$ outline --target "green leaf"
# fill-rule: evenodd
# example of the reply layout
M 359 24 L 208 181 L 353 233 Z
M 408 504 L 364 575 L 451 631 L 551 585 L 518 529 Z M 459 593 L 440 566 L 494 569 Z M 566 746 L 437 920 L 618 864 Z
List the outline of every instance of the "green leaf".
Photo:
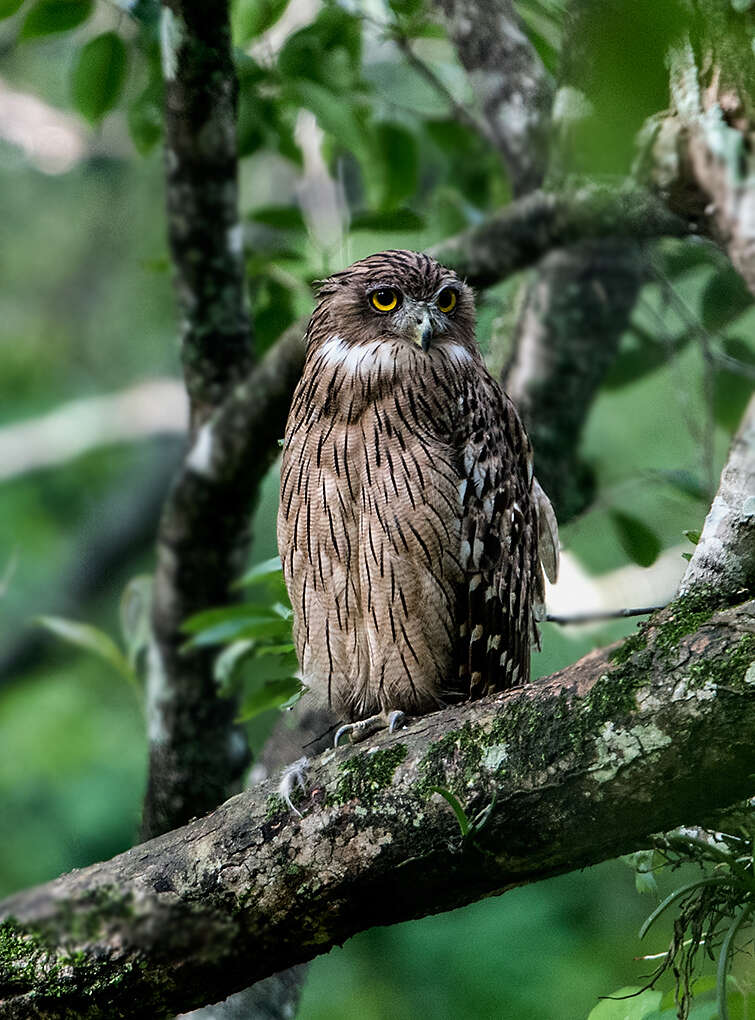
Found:
M 247 695 L 243 697 L 237 721 L 244 722 L 265 711 L 283 707 L 289 700 L 302 690 L 300 682 L 296 678 L 268 680 Z
M 371 140 L 367 131 L 363 111 L 357 104 L 316 82 L 302 79 L 289 84 L 290 95 L 289 100 L 311 111 L 315 116 L 321 128 L 333 137 L 342 146 L 359 158 L 366 159 L 370 154 Z
M 613 993 L 611 997 L 603 999 L 592 1009 L 588 1016 L 588 1020 L 643 1020 L 659 1008 L 662 997 L 662 992 L 648 989 L 644 991 L 638 987 L 624 987 Z
M 645 568 L 650 566 L 657 558 L 661 550 L 661 542 L 652 530 L 639 519 L 621 511 L 613 510 L 610 515 L 617 531 L 621 545 L 632 560 Z
M 703 290 L 700 313 L 702 322 L 705 328 L 712 332 L 720 330 L 748 308 L 753 303 L 753 298 L 743 279 L 733 268 L 728 267 L 712 276 Z
M 720 1016 L 720 1020 L 730 1020 L 727 1006 L 726 983 L 727 973 L 736 937 L 741 928 L 749 921 L 755 908 L 755 903 L 749 901 L 744 904 L 731 924 L 721 946 L 717 969 L 717 999 Z
M 203 610 L 193 615 L 183 622 L 180 629 L 185 633 L 196 633 L 229 621 L 240 621 L 244 622 L 256 619 L 273 619 L 275 615 L 271 607 L 260 603 L 236 603 L 227 606 Z
M 153 579 L 151 575 L 138 575 L 129 581 L 122 595 L 119 607 L 120 624 L 130 666 L 134 670 L 139 654 L 148 647 L 151 637 L 151 622 Z
M 249 212 L 249 218 L 253 221 L 275 229 L 304 231 L 306 228 L 300 208 L 293 205 L 263 206 Z
M 698 530 L 685 529 L 683 532 L 684 536 L 694 545 L 698 545 L 701 535 L 700 531 Z
M 451 807 L 455 814 L 463 837 L 468 835 L 471 827 L 465 811 L 458 799 L 447 789 L 441 787 L 433 786 L 430 791 L 437 793 L 445 799 Z
M 691 270 L 703 266 L 713 265 L 714 249 L 711 242 L 696 237 L 683 241 L 670 240 L 660 245 L 658 254 L 664 274 L 674 279 Z
M 335 90 L 345 93 L 355 88 L 359 80 L 361 68 L 361 19 L 334 5 L 324 6 L 313 23 L 295 32 L 287 39 L 278 56 L 278 69 L 285 79 L 309 79 L 319 82 L 329 90 Z
M 637 329 L 629 329 L 622 339 L 620 350 L 603 384 L 609 390 L 621 388 L 647 376 L 666 363 L 669 357 L 668 349 L 652 337 L 644 335 Z M 680 350 L 689 342 L 690 336 L 685 336 L 675 350 Z
M 80 51 L 73 71 L 72 84 L 72 96 L 75 108 L 91 123 L 95 124 L 110 110 L 115 106 L 121 94 L 126 72 L 127 57 L 125 44 L 117 34 L 111 31 L 99 35 L 85 44 Z
M 294 320 L 296 316 L 293 290 L 264 271 L 257 275 L 253 287 L 253 301 L 252 299 L 255 342 L 256 351 L 262 352 L 268 349 Z
M 196 633 L 183 647 L 188 649 L 226 643 L 230 641 L 246 639 L 258 639 L 270 637 L 279 639 L 290 636 L 290 625 L 282 619 L 266 617 L 231 619 L 207 628 Z
M 147 155 L 162 138 L 163 128 L 162 105 L 163 88 L 161 77 L 154 76 L 145 88 L 128 107 L 127 120 L 130 135 L 136 149 L 142 155 Z
M 234 45 L 241 46 L 260 35 L 273 25 L 282 15 L 288 4 L 289 0 L 236 0 L 231 10 L 231 21 L 232 37 Z
M 725 367 L 717 366 L 714 382 L 714 413 L 716 422 L 728 431 L 734 431 L 737 427 L 753 390 L 752 379 Z M 724 353 L 755 370 L 755 357 L 749 345 L 742 339 L 731 337 L 725 337 L 721 345 Z
M 240 97 L 237 128 L 239 152 L 241 156 L 251 155 L 262 147 L 274 145 L 274 130 L 278 117 L 278 108 L 270 97 L 260 95 L 256 89 L 243 89 Z
M 0 20 L 10 17 L 18 11 L 25 0 L 0 0 Z
M 35 621 L 66 642 L 96 655 L 105 661 L 131 683 L 135 683 L 135 678 L 127 660 L 116 644 L 106 633 L 91 625 L 60 617 L 43 615 L 36 617 Z
M 366 230 L 379 232 L 384 231 L 390 232 L 420 230 L 425 229 L 425 219 L 409 208 L 400 208 L 395 210 L 385 211 L 364 211 L 353 214 L 350 225 L 351 230 Z
M 88 19 L 94 9 L 94 0 L 39 0 L 28 12 L 21 29 L 20 38 L 27 39 L 48 35 L 69 30 L 79 25 Z
M 279 556 L 275 556 L 269 560 L 256 564 L 239 579 L 235 583 L 235 587 L 246 587 L 268 581 L 270 579 L 278 579 L 282 580 L 282 564 Z
M 424 0 L 389 0 L 389 6 L 394 13 L 401 16 L 411 16 L 421 12 L 424 7 Z
M 245 668 L 248 673 L 253 673 L 255 679 L 267 681 L 294 678 L 298 670 L 298 661 L 295 653 L 291 652 L 281 655 L 266 657 L 260 657 L 256 655 L 251 659 L 247 660 Z
M 286 643 L 266 645 L 257 645 L 255 651 L 256 656 L 261 656 L 294 653 L 295 647 L 291 641 Z
M 380 122 L 375 129 L 375 150 L 380 160 L 375 164 L 379 171 L 379 194 L 378 203 L 382 209 L 392 209 L 414 194 L 418 185 L 419 157 L 417 141 L 414 135 L 404 127 L 398 124 L 389 122 Z
M 251 640 L 240 640 L 231 643 L 216 657 L 214 664 L 214 676 L 223 694 L 231 694 L 236 693 L 236 687 L 235 680 L 242 662 L 253 653 L 256 644 Z

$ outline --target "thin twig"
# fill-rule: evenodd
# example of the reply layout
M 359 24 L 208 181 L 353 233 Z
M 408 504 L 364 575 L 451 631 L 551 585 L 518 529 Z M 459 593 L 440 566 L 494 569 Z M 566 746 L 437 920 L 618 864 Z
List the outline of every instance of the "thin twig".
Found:
M 613 619 L 627 618 L 636 616 L 649 615 L 663 608 L 663 604 L 642 608 L 633 608 L 579 613 L 566 616 L 554 614 L 546 614 L 545 621 L 562 625 L 581 624 Z
M 715 410 L 714 406 L 715 394 L 715 368 L 716 354 L 712 347 L 715 338 L 721 339 L 720 334 L 713 335 L 692 311 L 678 293 L 671 280 L 658 266 L 651 264 L 653 274 L 660 284 L 664 295 L 686 324 L 694 336 L 699 339 L 704 363 L 703 390 L 705 409 L 705 422 L 701 437 L 702 453 L 702 465 L 708 496 L 712 498 L 715 487 Z
M 491 144 L 491 136 L 485 124 L 471 113 L 466 107 L 457 100 L 434 70 L 418 56 L 412 48 L 408 38 L 396 32 L 392 32 L 390 36 L 405 57 L 409 65 L 415 69 L 448 104 L 455 118 L 480 136 L 485 141 Z

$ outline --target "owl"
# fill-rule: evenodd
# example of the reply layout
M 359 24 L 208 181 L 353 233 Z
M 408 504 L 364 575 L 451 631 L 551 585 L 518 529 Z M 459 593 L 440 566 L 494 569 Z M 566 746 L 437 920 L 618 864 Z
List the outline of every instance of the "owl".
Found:
M 293 611 L 294 639 L 304 685 L 321 694 L 346 723 L 338 730 L 356 740 L 382 725 L 393 729 L 399 720 L 528 681 L 530 646 L 543 605 L 543 569 L 554 580 L 558 556 L 555 518 L 548 499 L 534 477 L 531 445 L 512 402 L 486 369 L 475 340 L 475 309 L 472 291 L 456 274 L 425 254 L 396 249 L 367 257 L 322 282 L 306 335 L 306 359 L 287 422 L 282 458 L 277 540 Z

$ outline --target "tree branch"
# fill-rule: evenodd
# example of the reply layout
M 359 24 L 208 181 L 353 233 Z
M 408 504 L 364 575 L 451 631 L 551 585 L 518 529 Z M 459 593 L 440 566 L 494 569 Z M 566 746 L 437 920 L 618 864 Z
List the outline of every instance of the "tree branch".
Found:
M 682 582 L 681 591 L 688 592 L 699 586 L 709 586 L 721 591 L 734 592 L 751 588 L 755 574 L 755 397 L 753 395 L 733 441 L 728 460 L 721 476 L 720 484 L 693 555 Z
M 699 60 L 688 42 L 671 53 L 671 78 L 672 114 L 652 119 L 645 133 L 650 142 L 642 156 L 640 169 L 665 197 L 669 208 L 684 217 L 698 217 L 704 230 L 711 235 L 724 250 L 751 290 L 755 295 L 755 120 L 747 105 L 753 101 L 736 79 L 739 69 L 731 59 L 723 67 L 714 51 Z M 743 66 L 751 66 L 752 54 L 746 51 Z M 740 43 L 746 47 L 750 42 L 743 37 Z M 712 35 L 705 40 L 710 45 L 716 36 Z M 715 17 L 715 4 L 709 15 Z
M 303 356 L 302 323 L 295 324 L 281 338 L 245 382 L 236 386 L 224 404 L 202 425 L 172 487 L 160 527 L 153 616 L 155 639 L 150 650 L 149 730 L 150 742 L 150 770 L 143 825 L 144 837 L 172 828 L 194 815 L 211 810 L 226 797 L 248 761 L 245 741 L 233 723 L 235 702 L 218 696 L 213 671 L 214 649 L 198 649 L 189 654 L 181 652 L 185 639 L 180 627 L 194 611 L 227 602 L 230 583 L 239 576 L 246 562 L 251 506 L 261 480 L 273 460 Z
M 411 42 L 407 37 L 395 32 L 392 36 L 395 43 L 404 56 L 407 62 L 447 103 L 455 119 L 469 128 L 487 142 L 493 141 L 487 124 L 480 120 L 465 106 L 456 99 L 442 80 L 429 65 L 419 58 L 412 48 Z
M 184 435 L 186 424 L 186 392 L 178 379 L 165 377 L 142 381 L 118 392 L 67 402 L 40 416 L 0 427 L 0 484 L 31 471 L 58 467 L 79 456 L 106 445 L 136 441 L 158 435 Z
M 660 199 L 640 188 L 610 188 L 600 185 L 588 185 L 569 191 L 557 193 L 537 191 L 511 204 L 478 225 L 431 249 L 431 253 L 442 262 L 452 267 L 473 286 L 480 288 L 489 286 L 533 264 L 552 249 L 595 238 L 622 237 L 640 240 L 665 236 L 684 237 L 694 233 L 694 226 L 670 211 Z
M 511 354 L 501 380 L 523 418 L 536 452 L 538 477 L 547 492 L 562 524 L 582 510 L 592 497 L 594 485 L 591 469 L 579 459 L 579 436 L 596 393 L 615 357 L 642 282 L 642 265 L 637 248 L 611 237 L 601 241 L 583 242 L 548 253 L 525 285 Z M 546 174 L 554 87 L 510 0 L 496 0 L 482 5 L 478 0 L 435 0 L 447 15 L 448 31 L 481 101 L 488 133 L 502 155 L 517 196 L 539 186 Z M 593 14 L 581 6 L 563 48 L 582 57 L 573 61 L 572 75 L 584 76 L 589 59 L 578 42 Z
M 309 959 L 363 929 L 446 910 L 520 884 L 590 864 L 648 844 L 652 833 L 708 818 L 749 794 L 755 761 L 755 690 L 746 672 L 755 655 L 755 602 L 712 614 L 709 597 L 697 595 L 675 602 L 618 651 L 594 653 L 543 682 L 420 718 L 403 732 L 377 737 L 369 747 L 327 752 L 311 764 L 308 795 L 297 804 L 303 818 L 288 812 L 270 782 L 230 800 L 212 814 L 112 859 L 7 899 L 0 907 L 4 948 L 0 995 L 1 1018 L 161 1016 L 218 998 L 292 964 Z M 461 839 L 458 824 L 445 800 L 432 794 L 436 786 L 456 795 L 470 818 L 490 807 L 487 823 L 474 838 Z
M 237 84 L 231 51 L 227 0 L 209 4 L 196 0 L 163 0 L 161 37 L 166 94 L 165 107 L 166 191 L 169 235 L 180 311 L 182 350 L 186 382 L 192 406 L 192 425 L 200 424 L 232 385 L 247 376 L 252 364 L 251 338 L 245 287 L 242 226 L 238 216 L 236 121 Z
M 515 334 L 513 354 L 503 373 L 502 382 L 522 417 L 535 450 L 537 476 L 554 505 L 561 524 L 578 514 L 592 499 L 595 483 L 591 469 L 580 459 L 579 442 L 586 418 L 600 387 L 617 354 L 621 336 L 627 325 L 644 278 L 641 246 L 614 240 L 586 242 L 550 253 L 543 259 L 529 284 Z
M 217 446 L 210 417 L 251 369 L 252 357 L 244 274 L 243 235 L 237 209 L 236 80 L 232 58 L 227 0 L 209 5 L 197 0 L 163 0 L 161 38 L 165 90 L 165 155 L 168 226 L 180 315 L 185 380 L 190 400 L 190 450 L 166 500 L 159 531 L 147 683 L 149 771 L 141 834 L 145 837 L 165 831 L 215 807 L 232 792 L 248 760 L 246 736 L 233 722 L 235 703 L 218 696 L 213 674 L 213 655 L 205 649 L 183 655 L 181 626 L 188 616 L 210 605 L 224 605 L 231 597 L 231 585 L 244 565 L 248 553 L 251 504 L 257 488 L 241 474 L 220 476 L 214 458 Z
M 448 31 L 482 109 L 487 136 L 500 152 L 507 169 L 514 194 L 520 196 L 540 186 L 545 174 L 553 88 L 552 82 L 527 35 L 511 0 L 436 0 L 435 4 L 445 15 Z

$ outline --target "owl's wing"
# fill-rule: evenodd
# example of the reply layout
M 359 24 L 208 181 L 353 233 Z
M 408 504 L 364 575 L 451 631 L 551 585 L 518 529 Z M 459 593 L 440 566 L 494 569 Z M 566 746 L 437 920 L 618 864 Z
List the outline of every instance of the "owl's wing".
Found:
M 559 568 L 559 545 L 557 520 L 550 501 L 536 477 L 533 480 L 533 492 L 538 522 L 538 546 L 540 561 L 547 578 L 552 584 L 556 582 Z
M 460 639 L 460 671 L 472 698 L 526 682 L 529 678 L 530 645 L 544 607 L 544 584 L 540 556 L 549 577 L 555 576 L 558 560 L 557 527 L 551 505 L 532 473 L 531 445 L 513 404 L 487 372 L 475 379 L 465 400 L 462 434 L 466 437 L 460 451 L 462 473 L 465 480 L 462 523 L 462 563 L 466 569 L 466 591 L 462 593 L 462 608 L 466 602 L 466 623 L 462 625 Z

